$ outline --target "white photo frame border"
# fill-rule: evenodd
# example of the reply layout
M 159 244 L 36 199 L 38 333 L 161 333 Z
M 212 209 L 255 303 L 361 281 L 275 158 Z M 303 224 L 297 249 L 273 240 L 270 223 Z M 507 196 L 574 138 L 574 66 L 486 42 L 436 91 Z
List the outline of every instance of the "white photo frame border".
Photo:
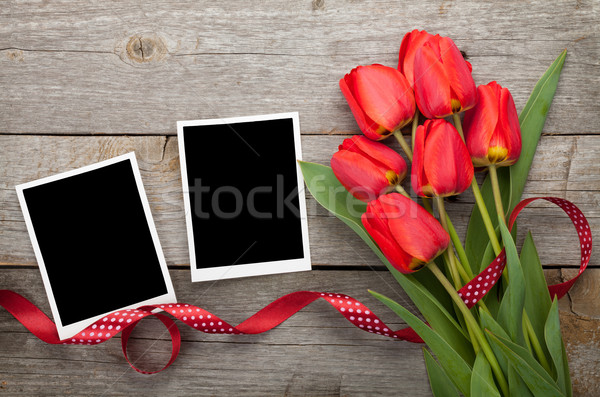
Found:
M 43 282 L 59 337 L 62 340 L 71 338 L 90 325 L 115 311 L 134 309 L 146 305 L 153 305 L 177 302 L 172 282 L 150 209 L 134 151 L 129 153 L 96 163 L 15 186 L 18 198 L 41 274 Z M 23 192 L 26 189 L 57 181 L 98 169 L 127 160 L 130 162 L 147 223 L 152 239 L 167 291 L 165 294 L 112 310 L 71 324 L 63 325 L 52 289 L 42 253 L 38 242 Z
M 196 264 L 196 250 L 192 222 L 192 213 L 188 180 L 184 136 L 184 127 L 217 125 L 285 119 L 292 119 L 294 144 L 296 159 L 302 161 L 301 138 L 298 112 L 282 113 L 211 119 L 177 121 L 177 132 L 181 173 L 185 215 L 190 261 L 190 266 L 192 282 L 196 282 L 265 275 L 312 270 L 308 233 L 308 227 L 304 183 L 301 170 L 298 161 L 296 161 L 296 169 L 301 231 L 303 250 L 303 258 L 282 260 L 225 266 L 197 268 Z

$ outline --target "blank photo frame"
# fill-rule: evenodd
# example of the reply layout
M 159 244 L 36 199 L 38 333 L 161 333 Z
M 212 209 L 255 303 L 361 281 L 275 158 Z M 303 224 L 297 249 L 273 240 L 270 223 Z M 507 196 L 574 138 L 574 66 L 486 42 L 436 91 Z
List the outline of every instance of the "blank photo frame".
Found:
M 269 115 L 206 120 L 179 121 L 177 125 L 186 221 L 189 246 L 192 281 L 201 281 L 311 270 L 305 198 L 301 173 L 297 160 L 301 159 L 300 134 L 298 112 Z
M 134 152 L 99 163 L 16 186 L 17 193 L 60 338 L 70 338 L 107 314 L 117 310 L 136 308 L 145 305 L 177 302 L 145 193 Z

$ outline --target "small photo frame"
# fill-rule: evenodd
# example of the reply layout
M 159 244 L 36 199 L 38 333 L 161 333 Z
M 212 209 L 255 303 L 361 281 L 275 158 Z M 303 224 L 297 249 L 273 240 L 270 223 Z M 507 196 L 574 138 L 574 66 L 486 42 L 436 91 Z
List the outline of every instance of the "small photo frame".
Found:
M 81 168 L 16 186 L 18 196 L 60 339 L 70 338 L 104 316 L 117 310 L 137 308 L 144 305 L 176 302 L 175 294 L 143 186 L 135 154 L 131 152 L 127 154 Z
M 220 119 L 181 121 L 177 123 L 179 149 L 192 282 L 311 270 L 304 185 L 298 161 L 301 157 L 300 133 L 298 112 Z

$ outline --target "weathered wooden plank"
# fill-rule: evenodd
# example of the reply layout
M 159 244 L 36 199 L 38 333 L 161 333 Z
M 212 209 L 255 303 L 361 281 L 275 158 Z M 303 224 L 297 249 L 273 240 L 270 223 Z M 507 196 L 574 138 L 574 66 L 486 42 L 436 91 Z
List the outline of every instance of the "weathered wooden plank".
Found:
M 559 301 L 561 328 L 568 355 L 575 396 L 596 396 L 600 394 L 600 373 L 596 370 L 600 365 L 600 336 L 598 332 L 600 328 L 600 312 L 597 307 L 600 296 L 600 269 L 588 269 L 579 279 L 566 296 Z M 566 281 L 574 277 L 578 272 L 573 269 L 553 269 L 545 271 L 548 284 L 554 284 Z
M 362 1 L 349 3 L 337 0 L 293 2 L 277 1 L 216 4 L 203 1 L 185 3 L 169 1 L 142 8 L 134 1 L 124 1 L 109 9 L 95 1 L 52 2 L 12 1 L 4 4 L 0 13 L 0 133 L 65 134 L 175 134 L 175 120 L 234 116 L 298 110 L 304 131 L 338 133 L 358 130 L 338 87 L 338 79 L 356 65 L 376 62 L 395 66 L 403 33 L 417 27 L 453 37 L 472 62 L 477 83 L 485 83 L 494 79 L 511 89 L 520 110 L 538 78 L 564 47 L 570 51 L 545 131 L 557 134 L 578 132 L 598 134 L 600 122 L 598 22 L 600 10 L 597 2 L 556 1 L 550 8 L 545 1 L 499 3 L 461 2 L 459 7 L 452 3 Z
M 188 264 L 188 257 L 176 138 L 161 136 L 129 137 L 121 136 L 103 137 L 35 136 L 0 136 L 0 242 L 0 263 L 12 265 L 36 263 L 14 188 L 17 184 L 79 167 L 134 150 L 139 160 L 142 176 L 162 245 L 169 264 Z M 600 164 L 594 159 L 600 147 L 600 138 L 595 136 L 544 136 L 539 146 L 524 196 L 553 195 L 570 199 L 584 211 L 594 232 L 600 227 Z M 377 266 L 381 263 L 353 232 L 321 207 L 307 194 L 312 259 L 314 264 L 359 266 Z M 543 203 L 534 203 L 519 218 L 521 238 L 528 229 L 533 229 L 542 262 L 546 264 L 578 266 L 578 240 L 569 220 L 559 209 Z M 345 136 L 303 136 L 304 159 L 325 164 Z M 464 234 L 473 201 L 469 192 L 447 205 L 460 234 Z M 599 264 L 600 253 L 593 253 L 591 267 Z
M 405 391 L 416 396 L 430 396 L 420 345 L 398 341 L 361 331 L 354 327 L 325 302 L 317 301 L 275 329 L 264 334 L 239 336 L 207 335 L 182 325 L 182 350 L 176 362 L 167 370 L 151 377 L 139 375 L 129 368 L 122 356 L 119 339 L 89 348 L 47 345 L 32 336 L 4 310 L 0 309 L 0 382 L 4 382 L 2 392 L 8 395 L 58 395 L 67 390 L 76 395 L 121 395 L 129 393 L 159 395 L 188 393 L 196 395 L 295 395 L 396 395 Z M 191 284 L 187 270 L 170 270 L 179 301 L 200 305 L 235 325 L 278 297 L 300 289 L 337 291 L 352 295 L 367 305 L 395 330 L 404 326 L 393 313 L 368 294 L 367 288 L 373 288 L 402 302 L 407 299 L 388 272 L 352 271 L 319 271 Z M 134 332 L 130 350 L 131 355 L 139 358 L 138 365 L 148 369 L 158 368 L 168 360 L 170 349 L 167 334 L 160 323 L 149 321 Z M 0 271 L 0 287 L 13 289 L 49 312 L 39 273 L 36 269 L 4 270 Z M 149 347 L 153 352 L 144 354 Z
M 405 392 L 415 396 L 429 395 L 420 346 L 392 340 L 360 331 L 344 320 L 327 303 L 318 301 L 310 305 L 275 329 L 264 334 L 239 336 L 205 335 L 182 325 L 182 350 L 176 363 L 168 370 L 150 378 L 142 376 L 129 369 L 122 356 L 118 339 L 95 347 L 72 347 L 46 345 L 32 336 L 5 311 L 0 309 L 0 354 L 3 358 L 0 373 L 3 394 L 56 395 L 67 389 L 78 395 L 106 394 L 121 395 L 132 389 L 139 394 L 191 393 L 195 395 L 283 395 L 286 391 L 290 395 L 397 395 Z M 318 271 L 202 283 L 189 283 L 189 271 L 171 269 L 171 273 L 179 301 L 202 306 L 234 324 L 243 320 L 278 297 L 298 289 L 334 291 L 349 294 L 365 303 L 395 330 L 404 326 L 398 318 L 366 292 L 368 287 L 393 297 L 411 308 L 406 296 L 387 272 L 367 271 Z M 597 334 L 599 319 L 580 310 L 575 314 L 569 310 L 569 297 L 574 308 L 590 299 L 598 299 L 598 294 L 582 296 L 577 291 L 584 285 L 597 282 L 600 270 L 593 269 L 587 271 L 569 296 L 561 301 L 561 319 L 577 396 L 597 396 L 599 382 L 597 371 L 600 341 Z M 170 348 L 167 334 L 158 322 L 146 319 L 134 333 L 129 352 L 134 362 L 146 369 L 158 369 L 168 359 Z M 0 269 L 0 287 L 12 289 L 24 295 L 48 314 L 49 309 L 39 273 L 36 269 Z M 547 277 L 560 279 L 560 270 L 547 271 Z
M 598 304 L 600 301 L 600 269 L 589 269 L 583 274 L 574 286 L 569 293 L 571 303 L 570 310 L 577 316 L 600 320 L 600 308 Z M 562 269 L 562 277 L 566 280 L 575 277 L 578 272 L 574 269 Z

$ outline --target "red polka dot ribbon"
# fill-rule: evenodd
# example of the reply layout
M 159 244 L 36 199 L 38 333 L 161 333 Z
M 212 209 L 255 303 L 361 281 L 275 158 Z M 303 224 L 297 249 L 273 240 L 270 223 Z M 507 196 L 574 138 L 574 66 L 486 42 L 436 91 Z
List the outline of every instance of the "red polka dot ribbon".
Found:
M 159 309 L 197 330 L 211 334 L 256 334 L 265 332 L 277 326 L 306 306 L 319 298 L 323 299 L 331 305 L 351 323 L 364 331 L 392 338 L 419 343 L 424 342 L 410 327 L 393 331 L 362 303 L 347 295 L 329 292 L 300 291 L 291 293 L 274 301 L 237 326 L 233 326 L 215 315 L 197 306 L 181 303 L 146 306 L 136 309 L 120 310 L 105 316 L 70 339 L 60 340 L 54 323 L 40 310 L 24 297 L 10 290 L 0 290 L 0 305 L 6 309 L 33 334 L 43 341 L 52 344 L 69 344 L 92 345 L 102 343 L 113 337 L 120 332 L 123 352 L 128 362 L 136 371 L 147 374 L 160 372 L 174 362 L 180 350 L 181 340 L 179 330 L 174 320 L 160 313 L 152 313 L 154 309 Z M 172 344 L 172 353 L 169 361 L 162 370 L 150 372 L 138 369 L 127 358 L 127 344 L 129 337 L 135 326 L 140 320 L 149 316 L 155 316 L 165 325 L 171 336 Z M 572 220 L 578 231 L 581 248 L 581 264 L 579 274 L 567 282 L 549 287 L 550 295 L 564 296 L 589 263 L 592 247 L 591 231 L 587 221 L 579 209 L 567 200 L 549 197 L 525 199 L 515 207 L 509 222 L 511 229 L 519 212 L 532 201 L 542 199 L 552 202 L 562 208 Z M 505 265 L 506 258 L 504 249 L 486 269 L 458 291 L 469 307 L 473 306 L 487 293 L 500 277 Z
M 171 318 L 159 313 L 151 313 L 155 309 L 160 309 L 193 328 L 209 334 L 257 334 L 265 332 L 277 326 L 307 305 L 320 298 L 328 302 L 349 321 L 358 328 L 368 332 L 421 344 L 423 340 L 410 328 L 393 331 L 365 306 L 350 296 L 336 293 L 301 291 L 291 293 L 276 300 L 237 326 L 233 326 L 215 315 L 197 306 L 181 303 L 145 306 L 140 308 L 117 311 L 105 316 L 71 338 L 64 340 L 59 339 L 54 323 L 32 303 L 20 295 L 10 290 L 0 290 L 0 304 L 4 307 L 33 334 L 45 342 L 52 344 L 64 344 L 93 345 L 105 342 L 121 332 L 121 337 L 123 352 L 128 362 L 136 371 L 147 374 L 159 372 L 167 368 L 175 359 L 180 349 L 181 338 L 176 324 Z M 129 361 L 126 348 L 128 339 L 136 324 L 142 319 L 149 316 L 157 316 L 170 331 L 172 343 L 172 353 L 169 362 L 160 370 L 151 372 L 138 369 Z
M 532 202 L 540 199 L 548 201 L 557 205 L 568 215 L 577 230 L 580 242 L 581 252 L 581 261 L 578 275 L 564 283 L 549 286 L 549 290 L 551 297 L 556 295 L 559 299 L 564 296 L 587 267 L 590 260 L 592 249 L 592 236 L 588 221 L 580 210 L 575 205 L 568 201 L 560 198 L 550 197 L 537 197 L 527 199 L 520 202 L 514 209 L 509 220 L 509 228 L 511 231 L 517 217 L 523 208 Z M 459 290 L 459 294 L 469 308 L 473 307 L 493 286 L 497 282 L 501 275 L 506 263 L 506 259 L 505 250 L 503 249 L 490 265 Z

